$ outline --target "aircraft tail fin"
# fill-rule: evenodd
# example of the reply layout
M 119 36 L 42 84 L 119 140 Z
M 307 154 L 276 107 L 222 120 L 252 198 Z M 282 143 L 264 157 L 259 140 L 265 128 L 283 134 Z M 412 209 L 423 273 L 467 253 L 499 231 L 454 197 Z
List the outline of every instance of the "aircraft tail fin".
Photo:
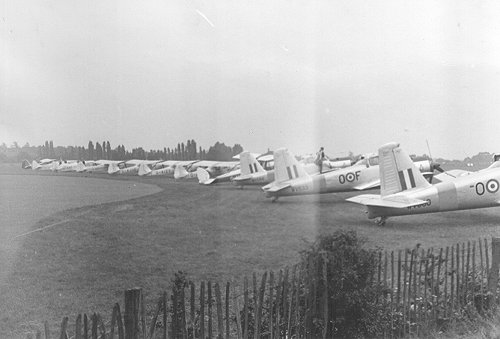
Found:
M 143 163 L 142 162 L 139 166 L 138 173 L 139 176 L 144 176 L 150 174 L 152 171 L 147 164 Z
M 431 186 L 419 170 L 405 151 L 399 147 L 399 143 L 389 143 L 379 148 L 380 179 L 381 181 L 381 195 L 382 197 L 415 188 L 422 188 Z
M 289 152 L 287 148 L 282 148 L 274 151 L 275 175 L 275 182 L 281 182 L 302 177 L 308 177 L 309 175 L 299 163 L 291 152 Z
M 202 184 L 210 180 L 210 175 L 208 171 L 200 167 L 198 167 L 196 172 L 199 183 Z
M 86 166 L 85 166 L 84 162 L 80 161 L 79 160 L 75 168 L 76 173 L 77 172 L 82 172 L 84 171 Z
M 110 163 L 108 167 L 108 174 L 113 174 L 117 173 L 120 169 L 118 165 L 115 163 Z
M 265 172 L 264 168 L 262 166 L 250 152 L 246 151 L 240 154 L 240 161 L 241 175 L 247 175 L 259 172 Z
M 32 170 L 35 170 L 41 167 L 41 165 L 35 160 L 33 160 L 31 166 Z
M 176 179 L 180 179 L 185 177 L 188 176 L 188 172 L 185 167 L 181 165 L 177 165 L 174 170 L 174 178 Z

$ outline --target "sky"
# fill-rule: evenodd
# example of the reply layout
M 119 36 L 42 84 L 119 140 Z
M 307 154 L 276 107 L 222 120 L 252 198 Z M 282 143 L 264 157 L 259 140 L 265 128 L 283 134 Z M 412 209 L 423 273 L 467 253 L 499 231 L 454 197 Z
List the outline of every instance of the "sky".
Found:
M 482 151 L 500 152 L 500 5 L 497 1 L 456 1 L 260 0 L 179 1 L 175 0 L 0 0 L 0 142 L 39 145 L 50 139 L 57 145 L 86 145 L 108 139 L 113 147 L 123 143 L 127 148 L 162 149 L 192 138 L 206 149 L 218 141 L 231 146 L 237 143 L 253 153 L 286 147 L 296 154 L 313 153 L 322 145 L 329 156 L 375 152 L 379 146 L 392 141 L 399 142 L 410 154 L 428 154 L 427 140 L 433 157 L 462 159 Z

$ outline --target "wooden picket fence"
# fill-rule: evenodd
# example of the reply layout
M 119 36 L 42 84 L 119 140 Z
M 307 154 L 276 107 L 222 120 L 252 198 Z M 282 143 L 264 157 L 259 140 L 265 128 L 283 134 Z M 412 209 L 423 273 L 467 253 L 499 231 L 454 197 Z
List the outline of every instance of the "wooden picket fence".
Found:
M 329 338 L 335 336 L 335 321 L 350 314 L 342 314 L 342 307 L 333 303 L 327 284 L 329 279 L 326 260 L 320 257 L 305 264 L 288 267 L 278 272 L 265 272 L 259 277 L 254 272 L 251 281 L 246 277 L 240 285 L 228 281 L 225 285 L 209 282 L 196 283 L 183 281 L 174 285 L 170 293 L 164 292 L 151 312 L 146 312 L 143 291 L 138 288 L 125 291 L 124 314 L 118 302 L 113 308 L 111 318 L 107 323 L 100 315 L 79 315 L 70 327 L 68 317 L 64 318 L 55 338 L 127 338 L 271 338 Z M 418 248 L 387 252 L 377 252 L 377 267 L 371 283 L 382 292 L 377 300 L 389 309 L 386 326 L 379 336 L 386 338 L 397 338 L 415 336 L 424 336 L 433 330 L 443 330 L 466 317 L 486 315 L 495 310 L 500 264 L 500 238 L 494 238 L 490 243 L 485 239 L 459 244 L 437 250 Z M 49 327 L 45 322 L 44 334 L 46 339 L 52 338 Z M 36 332 L 36 338 L 42 338 L 41 330 Z

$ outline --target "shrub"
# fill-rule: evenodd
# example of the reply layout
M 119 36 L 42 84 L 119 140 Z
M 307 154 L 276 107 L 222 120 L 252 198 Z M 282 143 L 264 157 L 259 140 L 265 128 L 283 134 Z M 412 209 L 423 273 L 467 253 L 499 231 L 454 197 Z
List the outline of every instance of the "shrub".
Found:
M 341 230 L 329 235 L 321 236 L 307 249 L 301 253 L 301 264 L 307 272 L 309 282 L 304 285 L 304 293 L 310 300 L 314 300 L 308 307 L 313 316 L 311 320 L 312 326 L 312 337 L 319 337 L 326 332 L 327 337 L 372 337 L 382 335 L 384 330 L 390 328 L 390 309 L 385 297 L 387 291 L 373 283 L 378 264 L 378 249 L 368 249 L 365 245 L 366 241 L 358 237 L 356 232 Z M 328 313 L 327 323 L 325 323 L 325 302 L 327 303 Z M 327 300 L 325 300 L 325 287 L 327 294 Z

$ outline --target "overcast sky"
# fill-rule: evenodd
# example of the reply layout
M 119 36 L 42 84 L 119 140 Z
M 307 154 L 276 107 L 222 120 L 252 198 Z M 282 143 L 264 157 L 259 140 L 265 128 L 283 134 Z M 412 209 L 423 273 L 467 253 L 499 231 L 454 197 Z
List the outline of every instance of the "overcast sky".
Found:
M 322 145 L 330 156 L 349 151 L 356 153 L 374 152 L 385 142 L 398 141 L 410 153 L 427 154 L 426 139 L 430 144 L 433 156 L 461 159 L 481 151 L 500 152 L 500 1 L 353 1 L 269 0 L 255 1 L 215 0 L 211 1 L 53 0 L 0 0 L 0 142 L 39 145 L 50 139 L 57 145 L 87 145 L 88 141 L 110 140 L 112 147 L 122 143 L 128 148 L 143 146 L 146 150 L 175 146 L 177 142 L 193 139 L 206 149 L 218 140 L 232 146 L 239 142 L 248 151 L 259 152 L 286 146 L 294 153 L 314 152 Z

